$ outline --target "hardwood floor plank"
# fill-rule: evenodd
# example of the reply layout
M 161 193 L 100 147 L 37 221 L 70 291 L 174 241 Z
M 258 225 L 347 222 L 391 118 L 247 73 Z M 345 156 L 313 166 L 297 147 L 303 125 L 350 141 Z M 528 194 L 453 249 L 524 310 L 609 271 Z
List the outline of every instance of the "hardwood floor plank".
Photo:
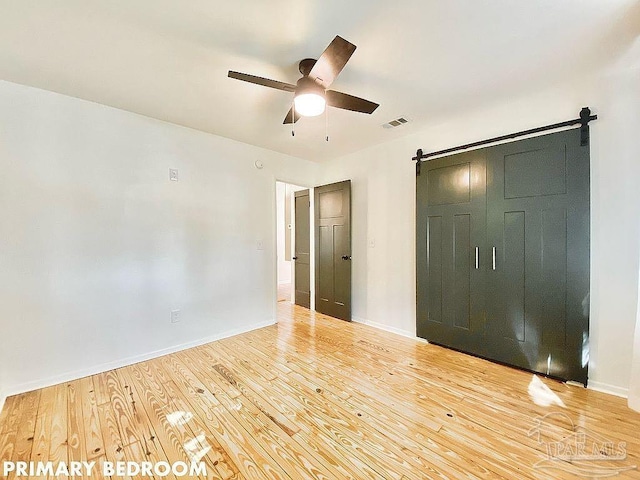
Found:
M 28 462 L 31 456 L 34 443 L 37 416 L 41 392 L 40 390 L 25 393 L 23 399 L 21 406 L 20 420 L 18 424 L 18 428 L 16 434 L 16 442 L 11 461 L 14 462 Z M 8 476 L 8 480 L 12 480 L 16 477 L 14 471 Z
M 85 435 L 82 408 L 82 399 L 79 392 L 80 380 L 76 380 L 68 383 L 67 394 L 67 443 L 69 462 L 81 462 L 87 460 L 86 436 Z M 80 478 L 72 475 L 73 480 L 80 480 Z
M 111 404 L 108 402 L 98 406 L 98 414 L 100 421 L 106 461 L 113 462 L 125 461 L 124 450 L 124 443 L 120 435 L 115 413 Z
M 54 401 L 55 397 L 55 387 L 48 387 L 40 390 L 40 397 L 36 419 L 34 433 L 34 438 L 29 461 L 34 462 L 47 461 L 49 454 L 49 446 L 51 438 L 51 431 Z M 46 476 L 34 476 L 30 478 L 44 480 Z
M 148 449 L 144 447 L 138 442 L 136 443 L 130 444 L 124 447 L 124 454 L 127 461 L 137 463 L 141 465 L 144 462 L 152 461 L 154 460 L 150 460 L 151 453 Z M 150 478 L 145 474 L 140 473 L 130 476 L 131 480 L 147 480 Z M 156 459 L 155 461 L 160 461 L 160 459 Z M 175 479 L 175 476 L 171 477 Z
M 78 380 L 78 389 L 77 393 L 81 403 L 82 413 L 82 428 L 84 435 L 84 441 L 85 447 L 84 458 L 87 460 L 93 460 L 105 456 L 105 449 L 98 410 L 98 404 L 93 381 L 91 377 L 86 377 Z
M 101 405 L 106 403 L 110 401 L 109 391 L 107 385 L 107 372 L 102 373 L 90 377 L 92 381 L 97 405 Z
M 0 465 L 4 465 L 4 462 L 10 462 L 13 456 L 15 450 L 17 433 L 14 431 L 8 431 L 10 432 L 0 433 Z
M 122 447 L 134 443 L 142 442 L 145 433 L 137 430 L 135 424 L 134 415 L 130 408 L 130 400 L 129 391 L 125 390 L 124 386 L 118 374 L 117 370 L 111 370 L 105 374 L 104 378 L 110 405 L 115 418 L 122 443 Z
M 6 399 L 5 404 L 0 416 L 1 423 L 0 424 L 0 433 L 8 433 L 17 431 L 21 415 L 23 402 L 24 402 L 24 395 L 14 395 Z
M 13 412 L 13 403 L 20 397 L 17 395 L 6 397 L 3 407 L 0 411 L 0 433 L 4 432 L 7 424 L 9 415 Z
M 62 462 L 66 463 L 69 461 L 68 442 L 68 390 L 69 388 L 67 383 L 63 383 L 55 386 L 52 409 L 51 424 L 51 429 L 49 439 L 49 452 L 47 460 L 56 463 Z M 55 477 L 49 476 L 50 480 Z

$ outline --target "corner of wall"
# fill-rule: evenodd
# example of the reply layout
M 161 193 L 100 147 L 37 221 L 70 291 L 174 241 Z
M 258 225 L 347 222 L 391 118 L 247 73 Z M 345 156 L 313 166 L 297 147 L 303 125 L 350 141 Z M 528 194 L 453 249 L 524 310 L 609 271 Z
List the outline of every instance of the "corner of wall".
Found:
M 623 398 L 627 398 L 629 394 L 629 389 L 601 382 L 588 380 L 587 388 L 596 391 L 609 394 Z

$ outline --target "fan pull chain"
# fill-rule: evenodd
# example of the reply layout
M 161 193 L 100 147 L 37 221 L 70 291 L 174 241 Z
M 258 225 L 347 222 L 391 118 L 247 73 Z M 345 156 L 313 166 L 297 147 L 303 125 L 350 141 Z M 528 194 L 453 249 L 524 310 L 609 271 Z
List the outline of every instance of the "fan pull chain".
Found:
M 325 108 L 325 137 L 327 142 L 329 141 L 328 126 L 328 105 L 326 105 Z
M 292 133 L 291 131 L 293 138 L 295 135 L 295 98 L 294 101 L 292 103 Z

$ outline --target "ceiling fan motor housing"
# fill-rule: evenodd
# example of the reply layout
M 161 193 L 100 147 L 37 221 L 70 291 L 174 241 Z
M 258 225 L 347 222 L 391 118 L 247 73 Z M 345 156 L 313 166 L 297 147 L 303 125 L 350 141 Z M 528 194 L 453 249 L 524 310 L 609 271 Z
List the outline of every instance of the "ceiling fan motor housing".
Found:
M 307 76 L 308 76 L 311 70 L 316 63 L 316 59 L 309 58 L 305 58 L 299 62 L 299 70 L 302 75 Z
M 296 95 L 312 93 L 325 97 L 325 90 L 323 86 L 315 82 L 314 80 L 307 76 L 304 76 L 297 81 L 297 82 L 295 91 Z

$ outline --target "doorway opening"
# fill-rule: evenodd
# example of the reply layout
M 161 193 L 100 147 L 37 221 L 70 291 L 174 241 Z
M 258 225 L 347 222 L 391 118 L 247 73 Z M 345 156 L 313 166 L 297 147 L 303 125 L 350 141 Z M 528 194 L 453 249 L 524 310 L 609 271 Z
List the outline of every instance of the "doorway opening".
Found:
M 309 188 L 276 180 L 276 258 L 277 302 L 287 302 L 342 320 L 351 321 L 351 180 L 345 180 L 340 182 Z
M 296 303 L 296 284 L 309 285 L 311 288 L 311 270 L 313 265 L 309 264 L 309 270 L 297 268 L 298 279 L 296 283 L 296 227 L 298 230 L 298 238 L 300 238 L 300 228 L 306 230 L 306 237 L 310 239 L 311 231 L 311 225 L 296 225 L 295 209 L 296 205 L 296 192 L 310 191 L 305 187 L 276 180 L 276 252 L 277 302 L 283 302 Z M 308 274 L 309 278 L 305 278 Z

